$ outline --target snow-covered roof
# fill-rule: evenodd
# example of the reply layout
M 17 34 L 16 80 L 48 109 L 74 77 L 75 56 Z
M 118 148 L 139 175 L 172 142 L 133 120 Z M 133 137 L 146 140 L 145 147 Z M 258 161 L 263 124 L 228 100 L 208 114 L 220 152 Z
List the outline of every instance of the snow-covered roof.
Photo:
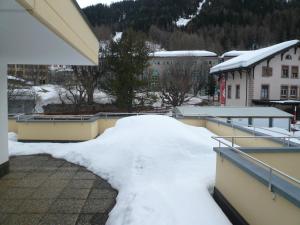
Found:
M 217 55 L 216 53 L 204 50 L 193 50 L 191 51 L 161 51 L 155 52 L 150 54 L 151 57 L 216 57 Z
M 225 52 L 221 57 L 221 58 L 228 57 L 236 57 L 246 53 L 253 52 L 251 51 L 245 51 L 235 50 L 231 50 L 233 51 Z
M 273 100 L 275 101 L 270 101 L 271 103 L 284 104 L 300 104 L 300 101 L 298 100 L 277 100 L 279 101 Z
M 292 47 L 300 44 L 300 40 L 290 40 L 292 41 L 288 41 L 268 47 L 257 50 L 254 50 L 244 54 L 219 64 L 211 68 L 210 72 L 213 73 L 223 72 L 225 71 L 232 70 L 240 68 L 247 68 L 250 66 L 254 65 L 267 58 Z
M 212 107 L 190 106 L 179 106 L 181 107 L 176 107 L 175 111 L 178 115 L 186 117 L 207 117 L 205 116 L 214 117 L 229 117 L 233 118 L 250 117 L 267 117 L 265 118 L 274 117 L 283 118 L 292 117 L 292 115 L 276 108 L 274 107 Z

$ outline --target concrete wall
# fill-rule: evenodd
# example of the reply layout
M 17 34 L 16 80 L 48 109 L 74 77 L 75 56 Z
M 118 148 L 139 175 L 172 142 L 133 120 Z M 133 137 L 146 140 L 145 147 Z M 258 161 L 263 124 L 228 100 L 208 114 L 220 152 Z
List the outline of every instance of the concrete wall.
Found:
M 7 105 L 7 64 L 5 64 L 0 60 L 0 110 L 0 166 L 4 163 L 8 161 L 8 135 L 7 131 L 8 127 L 8 123 L 7 116 L 8 118 Z
M 300 180 L 300 152 L 296 153 L 292 153 L 289 152 L 285 153 L 249 153 L 249 154 L 257 159 L 258 159 L 287 174 Z
M 268 187 L 264 185 L 248 174 L 224 158 L 223 161 L 220 156 L 217 156 L 217 160 L 216 187 L 230 203 L 241 215 L 249 224 L 254 225 L 299 225 L 300 217 L 300 209 L 281 196 L 277 194 L 275 200 L 273 200 L 273 194 L 269 191 Z
M 30 123 L 24 122 L 18 123 L 18 140 L 29 141 L 82 141 L 94 139 L 98 134 L 98 127 L 97 120 L 93 122 L 28 122 Z
M 249 132 L 243 131 L 233 127 L 229 125 L 231 124 L 225 125 L 225 124 L 212 121 L 206 121 L 206 128 L 212 132 L 219 136 L 254 136 Z M 273 141 L 267 139 L 261 138 L 250 138 L 252 139 L 247 138 L 243 139 L 244 138 L 238 138 L 240 139 L 235 139 L 235 144 L 245 147 L 258 147 L 256 146 L 265 147 L 281 147 L 284 145 Z

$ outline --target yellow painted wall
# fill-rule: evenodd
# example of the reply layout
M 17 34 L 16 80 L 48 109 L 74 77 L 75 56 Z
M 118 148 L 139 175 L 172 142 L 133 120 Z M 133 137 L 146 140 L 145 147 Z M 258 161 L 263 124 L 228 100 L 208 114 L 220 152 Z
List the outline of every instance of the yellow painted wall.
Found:
M 98 119 L 98 133 L 99 135 L 103 134 L 106 129 L 114 127 L 116 123 L 120 118 L 104 118 L 102 119 Z
M 227 126 L 221 123 L 214 122 L 210 121 L 206 121 L 206 128 L 217 135 L 222 136 L 254 136 L 250 133 L 233 128 L 231 126 Z M 248 139 L 250 138 L 244 138 L 246 139 L 240 138 L 242 139 L 235 139 L 235 144 L 236 144 L 242 147 L 281 147 L 284 145 L 267 139 L 259 138 L 254 138 Z
M 230 203 L 244 218 L 251 225 L 300 225 L 300 208 L 299 208 L 284 198 L 277 194 L 275 200 L 272 199 L 272 194 L 267 187 L 248 174 L 237 167 L 229 161 L 223 158 L 223 162 L 218 154 L 217 159 L 216 187 Z
M 298 153 L 250 153 L 250 155 L 258 159 L 287 174 L 300 180 L 300 152 Z
M 37 122 L 25 123 L 27 122 L 18 123 L 18 140 L 29 140 L 52 141 L 83 141 L 92 139 L 97 136 L 98 126 L 97 121 L 93 122 L 61 122 Z
M 176 119 L 179 121 L 184 123 L 185 124 L 198 127 L 206 127 L 206 120 L 202 119 L 191 119 L 186 118 L 182 119 Z
M 16 119 L 12 118 L 13 119 L 8 119 L 8 132 L 11 132 L 18 133 L 18 125 L 16 121 Z

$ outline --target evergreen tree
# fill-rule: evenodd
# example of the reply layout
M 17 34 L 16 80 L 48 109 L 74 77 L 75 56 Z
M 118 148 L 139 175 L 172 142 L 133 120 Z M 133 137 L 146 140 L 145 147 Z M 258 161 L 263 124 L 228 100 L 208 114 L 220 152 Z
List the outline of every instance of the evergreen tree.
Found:
M 147 66 L 148 60 L 149 50 L 145 44 L 145 38 L 143 34 L 134 31 L 130 29 L 124 33 L 120 41 L 114 42 L 113 40 L 111 43 L 107 60 L 108 65 L 110 72 L 108 80 L 109 84 L 107 86 L 109 90 L 116 98 L 116 103 L 119 108 L 123 110 L 127 110 L 128 112 L 132 112 L 134 101 L 138 92 L 145 87 L 147 83 L 143 78 L 143 72 Z

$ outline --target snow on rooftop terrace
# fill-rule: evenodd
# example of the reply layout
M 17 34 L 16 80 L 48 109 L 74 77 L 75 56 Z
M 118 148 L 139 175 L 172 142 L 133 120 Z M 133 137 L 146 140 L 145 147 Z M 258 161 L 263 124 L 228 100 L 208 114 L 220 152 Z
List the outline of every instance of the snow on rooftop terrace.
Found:
M 116 205 L 111 212 L 107 224 L 111 225 L 198 225 L 202 224 L 209 225 L 220 225 L 231 224 L 215 202 L 209 192 L 209 188 L 213 186 L 215 175 L 215 153 L 213 153 L 213 146 L 218 146 L 218 143 L 210 138 L 214 134 L 204 128 L 188 126 L 172 118 L 164 116 L 140 116 L 124 118 L 118 121 L 115 127 L 107 130 L 104 134 L 93 140 L 80 143 L 17 143 L 15 134 L 9 133 L 9 149 L 10 155 L 24 155 L 46 153 L 58 158 L 63 158 L 69 161 L 86 167 L 98 175 L 108 180 L 119 192 Z
M 237 57 L 224 62 L 217 65 L 211 68 L 210 73 L 215 73 L 233 69 L 242 68 L 246 68 L 270 56 L 300 43 L 300 41 L 298 40 L 290 40 L 292 41 L 288 41 L 268 47 L 257 50 L 254 50 L 247 53 L 241 55 Z
M 151 57 L 216 57 L 217 55 L 216 53 L 204 50 L 195 50 L 193 51 L 161 51 L 155 52 L 150 54 Z

